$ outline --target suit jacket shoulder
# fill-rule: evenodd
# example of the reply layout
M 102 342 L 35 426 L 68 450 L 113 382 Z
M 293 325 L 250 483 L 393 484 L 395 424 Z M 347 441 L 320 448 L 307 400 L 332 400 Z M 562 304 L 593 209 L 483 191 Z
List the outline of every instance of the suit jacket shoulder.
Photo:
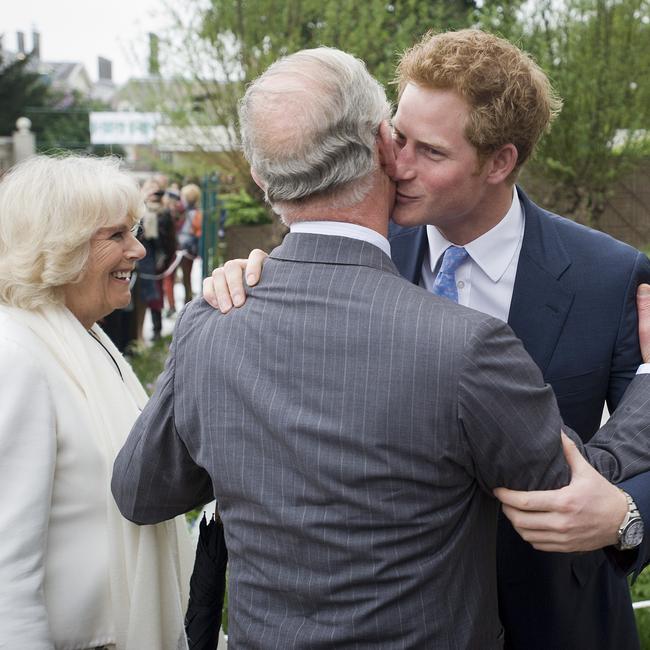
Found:
M 582 390 L 590 390 L 598 400 L 607 397 L 612 409 L 617 403 L 641 361 L 636 331 L 636 288 L 640 282 L 650 281 L 650 263 L 644 254 L 604 233 L 588 228 L 538 207 L 519 191 L 525 215 L 525 230 L 508 321 L 559 396 L 575 389 L 572 378 L 582 376 Z M 571 415 L 567 423 L 583 435 L 597 429 L 600 416 L 599 412 L 588 415 L 589 423 L 576 422 Z M 588 374 L 604 388 L 597 388 L 586 380 Z
M 625 268 L 615 270 L 621 275 L 630 270 L 639 257 L 645 257 L 637 250 L 631 246 L 618 240 L 606 233 L 586 226 L 539 207 L 527 197 L 523 190 L 517 189 L 525 216 L 526 223 L 522 251 L 538 260 L 546 267 L 560 273 L 574 263 L 598 260 L 599 262 L 613 260 L 627 264 Z

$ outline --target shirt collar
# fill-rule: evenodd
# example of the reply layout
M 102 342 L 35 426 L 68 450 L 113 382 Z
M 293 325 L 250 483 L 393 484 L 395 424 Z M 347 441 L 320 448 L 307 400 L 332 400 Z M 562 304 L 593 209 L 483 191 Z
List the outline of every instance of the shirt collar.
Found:
M 319 234 L 337 236 L 341 236 L 365 241 L 378 247 L 390 258 L 390 245 L 387 239 L 372 229 L 362 226 L 345 222 L 331 221 L 303 221 L 290 224 L 290 231 L 293 233 L 300 233 Z
M 464 246 L 471 258 L 493 282 L 498 282 L 505 272 L 518 249 L 523 236 L 524 224 L 524 217 L 522 208 L 514 187 L 513 188 L 513 198 L 510 208 L 502 220 L 486 233 Z M 435 273 L 439 261 L 444 252 L 452 243 L 447 240 L 434 225 L 426 225 L 429 248 L 429 260 L 432 272 Z

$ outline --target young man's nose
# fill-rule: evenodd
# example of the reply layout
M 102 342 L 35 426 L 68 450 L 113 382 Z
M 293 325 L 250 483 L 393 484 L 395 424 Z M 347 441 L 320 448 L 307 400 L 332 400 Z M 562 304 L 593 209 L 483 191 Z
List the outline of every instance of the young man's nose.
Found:
M 399 181 L 410 180 L 415 177 L 414 157 L 412 152 L 408 146 L 405 146 L 400 148 L 396 148 L 395 154 L 396 156 L 396 171 L 394 180 Z

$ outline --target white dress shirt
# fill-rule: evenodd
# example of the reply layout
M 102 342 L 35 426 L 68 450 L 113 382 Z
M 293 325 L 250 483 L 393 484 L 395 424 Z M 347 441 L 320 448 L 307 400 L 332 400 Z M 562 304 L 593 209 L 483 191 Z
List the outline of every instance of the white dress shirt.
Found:
M 469 256 L 456 271 L 456 281 L 459 303 L 495 317 L 507 322 L 524 232 L 524 214 L 519 200 L 513 187 L 513 200 L 509 209 L 505 216 L 499 223 L 486 233 L 464 246 Z M 435 226 L 426 226 L 428 241 L 428 252 L 423 260 L 421 285 L 431 292 L 442 256 L 447 248 L 452 245 Z
M 390 251 L 390 245 L 387 239 L 375 231 L 366 227 L 355 224 L 345 222 L 327 221 L 303 221 L 290 224 L 290 232 L 295 233 L 321 234 L 326 235 L 341 236 L 365 241 L 378 247 L 389 257 L 391 256 Z

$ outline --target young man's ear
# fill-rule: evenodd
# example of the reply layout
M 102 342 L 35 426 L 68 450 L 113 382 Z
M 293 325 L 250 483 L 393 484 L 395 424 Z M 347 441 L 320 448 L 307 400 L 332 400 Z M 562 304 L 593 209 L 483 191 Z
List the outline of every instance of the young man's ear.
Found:
M 386 120 L 381 122 L 377 136 L 377 142 L 379 161 L 384 171 L 389 177 L 393 178 L 396 173 L 396 160 L 393 142 L 392 129 Z
M 266 192 L 266 184 L 259 176 L 254 168 L 251 168 L 251 175 L 255 183 L 265 192 Z
M 516 148 L 511 142 L 504 145 L 488 158 L 489 172 L 487 178 L 488 182 L 494 184 L 500 183 L 507 179 L 515 167 L 518 159 L 518 152 Z

